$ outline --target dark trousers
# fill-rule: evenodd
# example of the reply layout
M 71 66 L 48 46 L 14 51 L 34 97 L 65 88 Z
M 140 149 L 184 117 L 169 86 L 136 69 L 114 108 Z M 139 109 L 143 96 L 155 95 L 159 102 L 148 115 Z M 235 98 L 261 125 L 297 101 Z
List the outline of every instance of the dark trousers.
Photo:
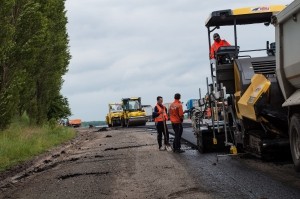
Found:
M 169 134 L 166 123 L 164 122 L 158 122 L 156 123 L 157 135 L 157 139 L 159 147 L 163 146 L 162 145 L 162 133 L 164 136 L 164 144 L 167 145 L 169 144 Z M 165 128 L 164 126 L 165 124 Z
M 183 132 L 183 128 L 182 123 L 172 123 L 173 131 L 174 129 L 175 136 L 173 144 L 173 150 L 180 150 L 181 148 L 181 137 Z

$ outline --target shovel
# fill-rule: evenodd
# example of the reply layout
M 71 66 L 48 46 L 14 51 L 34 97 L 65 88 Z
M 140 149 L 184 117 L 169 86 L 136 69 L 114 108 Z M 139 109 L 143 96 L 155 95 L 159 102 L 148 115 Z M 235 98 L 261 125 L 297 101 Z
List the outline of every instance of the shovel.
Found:
M 164 133 L 164 137 L 166 140 L 166 135 L 168 132 L 166 130 L 166 123 L 165 118 L 163 115 L 163 119 Z M 174 151 L 173 150 L 170 144 L 169 143 L 169 139 L 168 141 L 168 145 L 165 146 L 167 151 L 172 152 L 170 151 Z

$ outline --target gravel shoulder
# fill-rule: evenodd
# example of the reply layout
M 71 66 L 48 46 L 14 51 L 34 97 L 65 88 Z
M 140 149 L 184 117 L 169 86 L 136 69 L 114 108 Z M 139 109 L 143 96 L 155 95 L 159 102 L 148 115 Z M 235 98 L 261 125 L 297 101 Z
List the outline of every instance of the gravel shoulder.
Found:
M 156 141 L 156 134 L 150 132 L 145 129 L 130 129 L 115 129 L 107 131 L 96 132 L 95 129 L 81 129 L 76 140 L 66 147 L 58 148 L 51 154 L 41 158 L 35 162 L 32 166 L 12 177 L 7 177 L 1 187 L 0 198 L 212 198 L 213 194 L 194 181 L 187 168 L 180 158 L 181 154 L 176 154 L 166 151 L 159 151 Z

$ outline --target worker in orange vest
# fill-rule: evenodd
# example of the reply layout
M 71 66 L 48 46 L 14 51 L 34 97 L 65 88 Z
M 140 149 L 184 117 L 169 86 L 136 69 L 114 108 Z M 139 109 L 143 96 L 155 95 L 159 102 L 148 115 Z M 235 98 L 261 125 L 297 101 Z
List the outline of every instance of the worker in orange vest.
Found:
M 212 115 L 211 110 L 211 108 L 209 107 L 205 110 L 207 119 L 210 119 L 211 117 L 211 113 Z
M 182 123 L 184 118 L 184 114 L 182 104 L 180 101 L 181 95 L 178 93 L 176 93 L 174 97 L 174 101 L 170 106 L 169 110 L 171 123 L 172 123 L 172 127 L 174 131 L 175 135 L 174 141 L 173 144 L 173 152 L 177 153 L 181 153 L 185 151 L 181 150 L 181 137 L 183 132 L 183 128 Z
M 167 109 L 162 103 L 163 103 L 163 98 L 160 96 L 158 96 L 157 99 L 157 103 L 154 109 L 153 116 L 154 119 L 155 117 L 155 121 L 157 132 L 157 138 L 159 149 L 160 150 L 166 150 L 166 145 L 167 147 L 170 145 L 169 142 L 169 133 L 167 128 L 166 121 L 168 120 Z M 164 148 L 162 145 L 162 133 L 164 136 Z
M 223 40 L 221 39 L 219 34 L 218 33 L 214 33 L 213 37 L 214 41 L 214 43 L 212 45 L 210 49 L 210 55 L 211 63 L 215 64 L 215 60 L 216 58 L 215 54 L 218 49 L 222 46 L 230 46 L 230 43 L 223 39 Z

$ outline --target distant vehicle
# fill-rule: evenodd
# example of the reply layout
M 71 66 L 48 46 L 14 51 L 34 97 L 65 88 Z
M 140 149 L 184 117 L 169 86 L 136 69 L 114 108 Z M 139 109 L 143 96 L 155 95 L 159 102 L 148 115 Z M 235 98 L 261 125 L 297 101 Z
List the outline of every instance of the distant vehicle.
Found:
M 146 125 L 147 118 L 144 110 L 142 110 L 141 102 L 141 98 L 139 97 L 132 97 L 130 98 L 123 98 L 122 101 L 123 114 L 122 115 L 122 120 L 121 125 L 122 123 L 122 127 L 135 126 L 141 125 L 142 126 Z
M 186 104 L 187 110 L 190 110 L 194 108 L 199 107 L 199 99 L 189 99 Z
M 169 110 L 170 106 L 172 103 L 163 103 L 163 105 L 167 108 L 168 120 L 170 120 Z
M 107 105 L 109 110 L 107 115 L 106 116 L 106 123 L 109 127 L 116 126 L 120 126 L 121 124 L 121 120 L 123 113 L 122 104 L 120 103 L 111 103 Z
M 142 105 L 142 109 L 145 111 L 147 119 L 149 120 L 147 121 L 153 121 L 152 115 L 153 111 L 153 107 L 150 105 Z
M 81 119 L 71 119 L 73 120 L 69 120 L 67 123 L 68 126 L 72 126 L 72 127 L 76 128 L 81 126 Z

